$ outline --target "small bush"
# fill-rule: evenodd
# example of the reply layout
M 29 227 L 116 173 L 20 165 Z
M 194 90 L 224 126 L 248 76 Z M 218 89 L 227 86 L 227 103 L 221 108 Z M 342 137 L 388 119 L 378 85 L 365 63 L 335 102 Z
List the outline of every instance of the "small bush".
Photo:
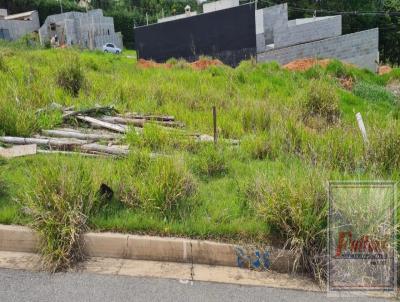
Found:
M 367 100 L 376 102 L 383 101 L 394 103 L 396 99 L 394 95 L 384 87 L 375 84 L 371 84 L 364 82 L 360 82 L 355 85 L 355 86 L 353 90 L 353 93 L 358 96 Z
M 145 124 L 142 134 L 137 134 L 133 129 L 130 133 L 128 137 L 128 141 L 134 146 L 144 147 L 154 151 L 162 150 L 168 146 L 169 142 L 169 136 L 167 131 L 161 127 L 154 124 Z
M 342 62 L 338 60 L 331 60 L 326 69 L 327 72 L 334 75 L 335 77 L 340 79 L 343 78 L 350 78 L 354 80 L 355 79 L 355 75 L 351 67 L 350 67 L 346 65 Z
M 2 72 L 6 72 L 8 71 L 8 67 L 5 61 L 4 56 L 4 55 L 0 53 L 0 71 Z
M 327 122 L 331 124 L 336 123 L 339 119 L 340 115 L 339 102 L 339 97 L 334 87 L 323 81 L 319 80 L 312 80 L 310 84 L 307 95 L 307 100 L 305 104 L 305 118 L 314 117 L 320 117 L 324 118 Z
M 246 132 L 251 131 L 266 131 L 270 129 L 271 122 L 271 118 L 268 106 L 265 102 L 255 102 L 242 111 L 242 122 L 243 128 Z
M 242 140 L 240 145 L 241 149 L 244 153 L 246 155 L 252 159 L 258 160 L 262 160 L 267 158 L 271 159 L 274 158 L 274 152 L 273 148 L 269 139 L 269 137 L 265 136 L 251 136 L 247 137 Z
M 212 177 L 226 174 L 228 171 L 228 160 L 225 148 L 217 148 L 211 144 L 207 144 L 206 146 L 201 146 L 199 151 L 197 155 L 192 161 L 192 167 L 194 171 L 198 174 L 202 176 L 208 176 Z
M 259 217 L 265 221 L 283 237 L 288 239 L 286 244 L 293 251 L 296 258 L 294 269 L 295 271 L 299 266 L 306 270 L 319 280 L 325 279 L 326 275 L 324 253 L 326 246 L 326 237 L 325 233 L 327 216 L 327 197 L 319 175 L 308 174 L 301 177 L 280 177 L 276 178 L 272 181 L 267 181 L 266 177 L 261 175 L 257 176 L 252 183 L 248 186 L 246 196 Z
M 79 96 L 79 92 L 85 83 L 85 76 L 78 59 L 72 59 L 69 63 L 58 71 L 56 79 L 58 86 L 68 92 L 75 97 Z
M 375 168 L 381 169 L 386 172 L 398 171 L 400 168 L 400 127 L 397 123 L 390 126 L 386 129 L 384 131 L 376 130 L 372 137 L 368 152 L 367 159 L 369 165 Z
M 158 213 L 167 218 L 177 216 L 189 200 L 195 195 L 197 186 L 193 177 L 182 162 L 173 158 L 158 158 L 150 162 L 144 158 L 138 162 L 147 163 L 140 168 L 129 165 L 128 169 L 120 170 L 119 191 L 120 197 L 122 202 L 131 207 L 135 207 L 140 208 L 146 211 Z
M 6 98 L 4 99 L 0 99 L 0 134 L 5 133 L 3 134 L 14 136 L 28 136 L 38 129 L 37 125 L 36 118 L 34 111 L 25 104 L 21 102 L 11 99 Z
M 35 175 L 31 175 L 30 179 L 32 183 L 23 194 L 20 199 L 21 205 L 26 208 L 33 221 L 32 226 L 38 233 L 41 240 L 40 247 L 40 251 L 43 257 L 45 267 L 53 272 L 67 269 L 83 259 L 83 253 L 80 238 L 81 234 L 86 230 L 86 224 L 89 216 L 96 208 L 99 183 L 95 184 L 91 175 L 92 169 L 79 161 L 68 164 L 64 162 L 58 165 L 49 163 L 38 169 Z
M 6 194 L 7 190 L 7 184 L 4 178 L 4 176 L 0 170 L 0 197 L 4 196 Z M 2 164 L 1 162 L 4 160 L 0 157 L 0 167 Z

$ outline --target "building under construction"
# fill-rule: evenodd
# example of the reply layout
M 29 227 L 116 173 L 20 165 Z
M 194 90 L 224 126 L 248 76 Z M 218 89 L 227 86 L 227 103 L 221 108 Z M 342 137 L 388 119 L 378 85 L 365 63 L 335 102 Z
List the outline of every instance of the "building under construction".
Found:
M 312 57 L 321 58 L 336 58 L 371 70 L 376 71 L 379 61 L 379 34 L 378 29 L 373 29 L 350 34 L 342 35 L 342 16 L 316 17 L 292 20 L 288 19 L 288 8 L 287 4 L 278 5 L 257 10 L 255 3 L 240 5 L 238 0 L 223 0 L 203 4 L 203 13 L 193 12 L 187 10 L 185 14 L 161 19 L 157 23 L 135 28 L 135 40 L 138 56 L 140 58 L 163 62 L 171 58 L 183 58 L 189 61 L 197 60 L 200 55 L 212 56 L 232 66 L 238 65 L 241 60 L 255 58 L 260 62 L 269 61 L 277 61 L 283 65 L 297 59 Z
M 78 12 L 68 12 L 61 14 L 48 16 L 39 31 L 40 40 L 42 44 L 56 40 L 58 45 L 63 46 L 63 45 L 68 46 L 77 45 L 84 48 L 95 49 L 100 49 L 105 43 L 114 43 L 117 47 L 122 48 L 122 36 L 120 33 L 116 33 L 114 27 L 114 22 L 112 17 L 105 17 L 101 9 L 97 9 L 95 10 L 91 10 L 86 13 Z
M 38 32 L 40 25 L 39 20 L 39 16 L 37 11 L 32 11 L 15 14 L 9 15 L 7 9 L 0 9 L 0 39 L 11 41 L 16 40 L 24 36 L 33 32 Z

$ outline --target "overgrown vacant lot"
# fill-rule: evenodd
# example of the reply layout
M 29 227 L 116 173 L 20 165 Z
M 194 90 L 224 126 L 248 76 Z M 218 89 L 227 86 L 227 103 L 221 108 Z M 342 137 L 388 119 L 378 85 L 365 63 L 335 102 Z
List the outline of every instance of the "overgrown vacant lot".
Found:
M 74 244 L 66 240 L 85 229 L 182 236 L 261 244 L 290 241 L 291 247 L 308 256 L 321 252 L 325 243 L 326 207 L 327 198 L 326 187 L 327 180 L 400 179 L 400 102 L 385 86 L 400 81 L 400 70 L 396 69 L 389 74 L 380 76 L 332 61 L 326 68 L 316 66 L 303 73 L 284 70 L 276 64 L 256 64 L 247 60 L 235 69 L 224 66 L 213 66 L 203 70 L 193 70 L 185 62 L 172 60 L 172 68 L 140 68 L 133 58 L 70 50 L 19 49 L 5 44 L 0 49 L 0 135 L 29 136 L 62 123 L 61 113 L 51 103 L 80 108 L 112 104 L 121 112 L 135 112 L 172 115 L 185 124 L 188 131 L 212 135 L 212 105 L 217 106 L 219 139 L 216 149 L 212 143 L 199 142 L 157 126 L 145 126 L 142 136 L 130 130 L 125 139 L 130 146 L 130 155 L 123 159 L 88 158 L 75 156 L 39 155 L 0 162 L 0 223 L 14 223 L 31 224 L 51 240 L 45 249 L 52 250 L 64 238 L 66 242 L 62 249 L 67 250 Z M 361 111 L 369 136 L 369 145 L 364 144 L 354 116 Z M 115 193 L 111 201 L 99 195 L 100 184 L 107 184 Z M 227 139 L 241 140 L 239 146 L 232 146 Z M 161 155 L 154 158 L 151 153 Z

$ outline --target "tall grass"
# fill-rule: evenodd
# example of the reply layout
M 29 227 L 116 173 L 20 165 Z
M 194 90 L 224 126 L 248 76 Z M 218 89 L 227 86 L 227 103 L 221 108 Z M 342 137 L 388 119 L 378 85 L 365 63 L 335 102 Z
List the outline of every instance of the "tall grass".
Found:
M 54 272 L 67 269 L 84 259 L 83 247 L 81 241 L 81 235 L 87 228 L 87 223 L 88 217 L 94 213 L 98 208 L 99 197 L 97 193 L 100 184 L 94 180 L 91 172 L 91 168 L 81 160 L 76 161 L 68 163 L 59 162 L 59 165 L 47 165 L 37 170 L 38 171 L 29 177 L 33 184 L 25 191 L 21 192 L 20 201 L 21 205 L 32 219 L 32 226 L 38 233 L 40 237 L 40 249 L 45 267 Z M 49 161 L 50 164 L 55 161 Z
M 321 176 L 312 171 L 308 171 L 304 174 L 298 175 L 289 172 L 290 176 L 276 178 L 272 180 L 267 180 L 264 176 L 260 175 L 256 176 L 254 180 L 248 187 L 246 196 L 259 217 L 263 219 L 283 238 L 287 240 L 285 245 L 294 252 L 295 256 L 294 270 L 304 268 L 316 278 L 322 280 L 326 278 L 326 263 L 324 258 L 326 239 L 327 207 L 327 200 L 326 191 L 323 186 Z
M 123 167 L 119 169 L 118 191 L 122 202 L 128 206 L 143 210 L 150 213 L 154 213 L 169 219 L 180 216 L 195 195 L 197 189 L 197 185 L 195 180 L 182 161 L 176 158 L 159 158 L 151 160 L 144 154 L 131 157 L 131 161 L 122 162 Z
M 322 184 L 330 178 L 366 178 L 372 175 L 398 180 L 398 131 L 400 123 L 395 114 L 398 107 L 389 101 L 383 85 L 399 75 L 397 71 L 383 77 L 334 61 L 325 69 L 321 67 L 306 73 L 288 72 L 275 63 L 256 64 L 247 60 L 235 68 L 213 66 L 200 72 L 187 68 L 185 62 L 172 61 L 174 68 L 139 68 L 135 60 L 122 56 L 107 56 L 101 53 L 61 49 L 25 49 L 0 43 L 3 61 L 0 73 L 0 134 L 29 136 L 44 128 L 56 127 L 61 121 L 60 113 L 55 110 L 36 111 L 42 108 L 50 108 L 53 102 L 78 108 L 114 104 L 119 111 L 174 115 L 176 119 L 185 123 L 187 132 L 213 135 L 212 105 L 217 107 L 217 129 L 222 146 L 204 145 L 176 130 L 169 130 L 148 124 L 140 135 L 131 130 L 126 139 L 132 154 L 125 160 L 116 161 L 80 159 L 52 158 L 47 161 L 39 156 L 8 161 L 7 183 L 27 184 L 26 188 L 10 186 L 8 200 L 18 196 L 32 218 L 43 239 L 42 250 L 53 270 L 67 267 L 82 257 L 79 236 L 90 220 L 92 228 L 233 240 L 264 241 L 277 233 L 298 254 L 298 263 L 318 277 L 323 276 L 319 255 L 324 250 L 322 230 L 325 226 L 325 196 Z M 103 182 L 114 190 L 116 196 L 102 207 L 96 193 Z M 362 112 L 370 138 L 369 148 L 364 145 L 355 118 L 357 112 Z M 356 91 L 344 90 L 337 79 L 351 78 Z M 224 138 L 240 139 L 240 145 L 235 147 L 223 145 Z

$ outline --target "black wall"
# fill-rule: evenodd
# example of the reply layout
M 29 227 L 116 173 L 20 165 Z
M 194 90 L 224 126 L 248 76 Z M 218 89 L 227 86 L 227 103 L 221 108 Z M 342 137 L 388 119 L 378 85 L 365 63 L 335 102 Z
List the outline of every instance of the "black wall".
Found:
M 159 23 L 147 26 L 139 27 L 135 29 L 135 37 L 137 54 L 139 59 L 153 60 L 157 62 L 164 62 L 170 58 L 183 58 L 189 61 L 197 60 L 200 55 L 205 55 L 220 59 L 226 64 L 233 66 L 239 65 L 240 61 L 256 55 L 255 11 L 254 2 L 236 7 L 163 23 Z

